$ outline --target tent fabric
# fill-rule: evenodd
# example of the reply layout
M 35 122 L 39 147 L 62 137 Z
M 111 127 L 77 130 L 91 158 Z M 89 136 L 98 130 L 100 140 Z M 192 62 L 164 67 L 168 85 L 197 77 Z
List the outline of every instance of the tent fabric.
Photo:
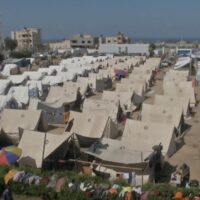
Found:
M 90 112 L 102 114 L 109 116 L 112 120 L 116 121 L 119 113 L 119 104 L 116 104 L 109 101 L 99 100 L 85 99 L 84 103 L 83 104 L 83 112 Z
M 130 84 L 130 83 L 127 85 L 128 84 L 116 83 L 116 91 L 119 92 L 128 92 L 135 93 L 140 96 L 143 96 L 144 94 L 144 87 L 143 85 L 139 83 L 135 84 Z
M 189 99 L 190 102 L 190 106 L 193 107 L 196 105 L 196 101 L 194 88 L 192 86 L 192 82 L 179 82 L 177 83 L 169 81 L 164 81 L 163 83 L 163 87 L 164 95 L 169 96 L 180 96 L 178 97 Z
M 57 108 L 61 107 L 65 104 L 70 104 L 75 102 L 77 97 L 77 91 L 72 88 L 69 90 L 68 90 L 63 87 L 55 86 L 50 88 L 49 93 L 47 97 L 45 102 L 43 103 L 51 107 Z
M 38 127 L 39 122 L 41 118 L 41 111 L 37 110 L 24 110 L 8 109 L 4 109 L 2 113 L 1 112 L 0 126 L 4 131 L 7 134 L 15 140 L 18 140 L 19 138 L 19 131 L 18 129 L 19 127 L 24 129 L 31 130 L 36 130 Z
M 34 98 L 30 98 L 28 109 L 29 110 L 38 110 L 38 105 L 40 101 L 39 99 Z
M 70 111 L 70 117 L 69 121 L 73 120 L 72 132 L 78 135 L 83 136 L 89 138 L 100 138 L 104 135 L 104 131 L 108 120 L 108 116 L 104 115 L 97 114 L 90 112 L 81 113 L 72 111 Z
M 143 162 L 141 159 L 141 152 L 132 149 L 132 146 L 129 146 L 125 143 L 119 140 L 115 140 L 107 138 L 103 138 L 101 141 L 101 144 L 107 147 L 103 148 L 97 149 L 97 151 L 93 151 L 93 147 L 89 148 L 86 152 L 88 154 L 96 157 L 104 161 L 110 162 L 113 163 L 126 164 L 126 165 L 142 163 Z
M 33 80 L 29 80 L 28 82 L 27 80 L 26 86 L 28 86 L 29 94 L 29 96 L 34 97 L 39 97 L 37 96 L 41 97 L 43 95 L 42 82 L 40 81 Z
M 22 84 L 26 79 L 27 81 L 28 76 L 21 74 L 23 75 L 10 75 L 8 78 L 9 82 L 10 80 L 12 84 L 17 85 Z
M 22 155 L 19 161 L 20 166 L 21 165 L 25 165 L 40 168 L 42 167 L 43 154 L 44 148 L 45 133 L 27 130 L 26 129 L 23 133 L 23 134 L 19 143 L 18 147 L 22 149 Z
M 37 71 L 26 71 L 22 74 L 25 76 L 26 76 L 31 80 L 41 80 L 44 75 L 44 74 L 41 73 Z
M 164 107 L 166 106 L 171 107 L 172 111 L 174 109 L 172 108 L 180 107 L 183 111 L 185 116 L 189 115 L 188 114 L 189 106 L 189 99 L 185 98 L 183 98 L 176 96 L 171 96 L 159 95 L 155 95 L 154 102 L 155 105 L 159 105 Z
M 27 130 L 24 130 L 23 133 L 22 137 L 18 146 L 19 147 L 21 148 L 23 153 L 19 162 L 20 165 L 28 165 L 34 167 L 41 168 L 42 166 L 43 160 L 47 158 L 53 153 L 58 150 L 59 147 L 71 137 L 71 133 L 64 133 L 58 134 L 51 132 L 43 133 L 45 132 L 39 132 Z M 64 152 L 57 152 L 61 154 Z M 65 148 L 66 151 L 66 145 L 64 148 Z
M 42 84 L 44 85 L 48 85 L 53 86 L 63 83 L 65 81 L 62 76 L 44 76 L 42 80 Z
M 1 73 L 3 76 L 10 76 L 11 74 L 10 73 L 12 69 L 17 69 L 17 65 L 15 64 L 6 64 L 4 67 L 4 68 Z
M 83 95 L 85 95 L 89 87 L 88 83 L 83 82 L 85 83 L 73 82 L 64 82 L 63 86 L 64 90 L 69 91 L 78 91 L 78 89 L 80 89 L 80 93 Z
M 50 67 L 49 65 L 49 70 L 55 70 L 58 74 L 58 72 L 62 72 L 67 71 L 64 66 L 60 65 L 51 65 Z
M 51 69 L 49 67 L 47 68 L 39 68 L 38 71 L 40 74 L 49 75 L 53 75 L 56 71 L 57 70 Z
M 19 87 L 14 86 L 12 87 L 11 87 L 7 95 L 9 99 L 10 98 L 11 100 L 11 98 L 15 99 L 19 107 L 21 107 L 24 105 L 22 104 L 27 105 L 29 101 L 29 96 L 28 87 L 24 86 L 17 86 Z
M 155 105 L 145 104 L 145 103 L 142 105 L 141 118 L 142 121 L 151 123 L 152 122 L 159 123 L 163 123 L 170 124 L 174 125 L 174 127 L 178 128 L 181 122 L 183 112 L 182 108 L 178 107 L 174 107 L 172 110 L 172 107 L 165 105 L 166 106 Z
M 108 91 L 103 91 L 102 98 L 102 100 L 109 101 L 116 104 L 119 103 L 120 103 L 121 108 L 125 111 L 132 111 L 136 109 L 136 105 L 135 107 L 132 102 L 133 98 L 133 93 L 131 92 L 124 92 Z
M 7 107 L 7 102 L 9 101 L 9 97 L 8 97 L 5 95 L 0 95 L 0 112 L 5 108 Z
M 162 151 L 164 155 L 166 155 L 170 156 L 174 154 L 176 150 L 175 137 L 174 130 L 174 126 L 169 124 L 157 123 L 151 122 L 147 122 L 132 120 L 127 119 L 126 122 L 125 127 L 121 141 L 128 146 L 133 147 L 136 151 L 141 152 L 143 152 L 143 155 L 145 159 L 152 152 L 152 148 L 154 145 L 158 145 L 161 143 L 163 147 Z
M 1 81 L 0 79 L 0 95 L 5 95 L 6 94 L 6 90 L 7 90 L 10 84 L 10 80 L 6 80 L 2 79 Z

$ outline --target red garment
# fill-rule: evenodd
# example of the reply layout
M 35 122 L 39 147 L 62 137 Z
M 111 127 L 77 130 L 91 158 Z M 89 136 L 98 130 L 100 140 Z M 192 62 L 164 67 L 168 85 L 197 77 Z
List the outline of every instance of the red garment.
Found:
M 131 192 L 127 192 L 125 196 L 125 200 L 131 200 Z

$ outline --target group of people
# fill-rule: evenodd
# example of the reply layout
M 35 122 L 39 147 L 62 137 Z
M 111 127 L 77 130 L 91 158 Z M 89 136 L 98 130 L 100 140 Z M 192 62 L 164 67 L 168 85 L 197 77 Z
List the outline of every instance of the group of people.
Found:
M 171 179 L 171 183 L 178 187 L 189 187 L 190 175 L 190 169 L 188 165 L 184 163 L 184 164 L 173 173 L 172 172 Z

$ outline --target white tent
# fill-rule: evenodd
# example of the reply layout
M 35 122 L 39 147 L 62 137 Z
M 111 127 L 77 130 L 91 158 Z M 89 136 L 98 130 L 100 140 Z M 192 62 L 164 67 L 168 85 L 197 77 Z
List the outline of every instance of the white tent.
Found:
M 0 95 L 0 113 L 4 108 L 8 107 L 7 102 L 8 104 L 9 99 L 10 98 L 5 95 Z
M 77 136 L 79 140 L 80 145 L 83 146 L 89 147 L 91 144 L 92 143 L 98 139 L 102 138 L 103 136 L 108 137 L 110 136 L 112 139 L 112 135 L 117 133 L 107 132 L 109 130 L 113 131 L 112 130 L 107 128 L 109 120 L 109 116 L 91 112 L 86 112 L 82 113 L 70 111 L 70 114 L 66 129 L 69 132 L 75 133 Z
M 18 128 L 21 128 L 29 130 L 37 130 L 38 128 L 39 122 L 44 119 L 42 119 L 42 112 L 38 110 L 24 110 L 8 109 L 4 109 L 2 113 L 1 114 L 0 126 L 4 131 L 9 136 L 11 137 L 14 143 L 17 143 L 19 139 L 19 132 Z M 45 126 L 47 125 L 43 124 L 45 128 Z
M 125 127 L 122 138 L 122 143 L 126 144 L 125 148 L 127 147 L 131 147 L 136 150 L 135 151 L 139 152 L 143 152 L 143 158 L 146 158 L 152 152 L 152 148 L 154 145 L 158 145 L 161 143 L 163 147 L 162 151 L 164 155 L 172 156 L 175 152 L 176 150 L 175 137 L 174 130 L 174 126 L 169 124 L 156 123 L 131 120 L 127 119 L 126 122 Z
M 59 156 L 59 157 L 57 155 L 56 159 L 63 158 L 65 153 L 66 153 L 67 145 L 63 147 L 65 151 L 60 151 L 58 150 L 62 145 L 64 143 L 68 140 L 71 135 L 70 133 L 64 133 L 58 134 L 51 132 L 43 133 L 45 132 L 38 132 L 26 130 L 24 130 L 22 137 L 18 146 L 22 149 L 22 155 L 19 161 L 20 166 L 21 165 L 26 165 L 34 167 L 41 168 L 42 166 L 43 161 L 56 151 Z M 34 150 L 38 149 L 37 150 L 37 151 Z
M 3 76 L 10 76 L 11 74 L 11 70 L 15 69 L 16 70 L 17 69 L 17 65 L 15 64 L 6 64 L 4 67 L 4 68 L 1 73 Z
M 26 86 L 28 86 L 29 94 L 30 97 L 36 97 L 37 99 L 38 95 L 40 98 L 43 94 L 42 82 L 40 81 L 33 80 L 29 80 L 28 82 L 27 80 Z
M 37 71 L 26 71 L 22 74 L 27 77 L 31 80 L 41 80 L 43 78 L 44 74 Z
M 39 67 L 38 72 L 45 75 L 52 75 L 57 72 L 56 71 L 56 70 L 52 68 L 51 69 L 49 68 L 40 68 Z
M 113 121 L 117 121 L 118 118 L 120 114 L 120 108 L 118 103 L 113 103 L 109 101 L 99 100 L 85 99 L 83 105 L 83 112 L 90 112 L 103 114 L 109 116 Z
M 133 105 L 133 92 L 124 92 L 108 91 L 103 91 L 102 98 L 102 100 L 109 101 L 116 104 L 119 103 L 120 103 L 121 108 L 126 112 L 130 112 L 136 109 L 136 106 Z
M 18 107 L 23 107 L 23 105 L 27 105 L 29 101 L 29 98 L 28 87 L 24 86 L 19 86 L 17 87 L 11 87 L 7 95 L 9 99 L 15 99 L 15 100 L 17 103 Z
M 189 99 L 190 103 L 190 106 L 193 107 L 196 105 L 196 101 L 194 88 L 192 86 L 192 82 L 178 82 L 178 83 L 170 81 L 164 81 L 163 83 L 163 87 L 164 95 L 169 96 L 177 96 L 183 98 Z
M 8 80 L 1 79 L 0 82 L 0 95 L 5 95 L 7 92 L 7 90 L 10 84 L 10 81 Z
M 54 86 L 62 83 L 66 80 L 62 78 L 64 77 L 63 76 L 44 76 L 42 80 L 42 84 L 45 85 L 47 85 Z
M 159 95 L 155 95 L 154 102 L 155 105 L 159 105 L 164 107 L 167 106 L 172 108 L 173 111 L 173 108 L 179 107 L 183 110 L 184 114 L 184 116 L 188 116 L 189 108 L 190 106 L 189 99 L 185 98 L 182 98 L 178 96 L 171 96 Z
M 151 123 L 159 123 L 170 124 L 174 126 L 177 130 L 181 130 L 179 131 L 180 133 L 182 129 L 184 124 L 183 111 L 184 110 L 180 107 L 173 107 L 173 110 L 172 107 L 167 105 L 163 106 L 157 105 L 143 104 L 142 107 L 141 116 L 141 120 L 145 122 Z
M 67 91 L 64 87 L 54 86 L 50 88 L 49 93 L 47 97 L 45 102 L 43 102 L 51 107 L 58 108 L 64 105 L 65 104 L 70 104 L 75 102 L 77 97 L 77 91 L 73 88 L 67 89 Z
M 10 75 L 8 78 L 9 82 L 10 80 L 12 84 L 15 85 L 23 84 L 27 79 L 28 77 L 27 76 L 22 74 L 23 75 Z

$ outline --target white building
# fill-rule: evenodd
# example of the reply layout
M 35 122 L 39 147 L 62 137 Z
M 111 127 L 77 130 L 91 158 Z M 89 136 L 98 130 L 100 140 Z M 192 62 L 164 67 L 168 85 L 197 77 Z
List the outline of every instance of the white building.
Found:
M 25 27 L 24 29 L 17 31 L 12 31 L 11 33 L 11 37 L 12 39 L 17 41 L 18 47 L 19 48 L 23 49 L 24 48 L 34 48 L 41 44 L 41 30 L 38 28 L 27 28 Z
M 108 54 L 127 54 L 144 55 L 148 55 L 149 53 L 149 44 L 100 44 L 99 49 L 99 53 Z

